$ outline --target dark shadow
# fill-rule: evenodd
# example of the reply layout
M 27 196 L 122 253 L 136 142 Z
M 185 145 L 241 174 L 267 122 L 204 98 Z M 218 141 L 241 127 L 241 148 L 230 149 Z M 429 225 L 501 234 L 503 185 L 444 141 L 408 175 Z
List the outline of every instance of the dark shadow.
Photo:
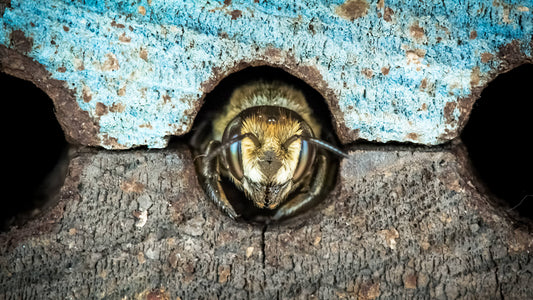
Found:
M 468 150 L 472 162 L 480 178 L 485 184 L 489 191 L 508 204 L 509 208 L 517 212 L 524 217 L 533 218 L 533 68 L 533 64 L 526 64 L 500 75 L 488 85 L 474 105 L 470 118 L 463 131 L 461 137 Z
M 249 67 L 228 76 L 221 81 L 206 97 L 203 105 L 195 120 L 192 131 L 185 138 L 189 139 L 194 136 L 203 121 L 212 119 L 214 114 L 221 111 L 227 103 L 234 89 L 239 86 L 248 82 L 255 81 L 260 79 L 268 81 L 281 81 L 289 84 L 302 91 L 315 116 L 323 127 L 321 139 L 325 140 L 337 145 L 339 144 L 339 140 L 334 132 L 332 124 L 332 116 L 324 98 L 318 92 L 303 81 L 280 69 L 266 66 L 259 67 Z M 241 215 L 243 219 L 249 221 L 253 220 L 258 221 L 263 221 L 276 211 L 263 210 L 256 208 L 251 201 L 247 199 L 242 191 L 238 190 L 230 180 L 223 178 L 223 183 L 224 189 L 236 211 Z M 192 150 L 195 154 L 194 146 Z M 202 138 L 199 140 L 206 140 Z
M 5 231 L 12 225 L 20 225 L 21 215 L 30 216 L 37 213 L 48 197 L 49 185 L 52 181 L 57 181 L 61 184 L 64 178 L 46 178 L 56 168 L 59 160 L 65 154 L 67 146 L 63 132 L 54 114 L 53 102 L 45 93 L 30 82 L 13 77 L 0 72 L 0 88 L 2 95 L 2 102 L 4 115 L 2 121 L 4 131 L 3 148 L 4 162 L 2 170 L 4 174 L 2 182 L 3 207 L 0 211 L 0 230 Z
M 264 66 L 259 67 L 249 67 L 235 73 L 231 74 L 222 80 L 206 97 L 203 105 L 195 120 L 195 125 L 198 125 L 198 120 L 202 120 L 210 115 L 214 112 L 218 111 L 226 105 L 234 89 L 240 85 L 250 82 L 262 79 L 269 81 L 278 80 L 290 84 L 303 92 L 316 117 L 320 119 L 324 123 L 320 123 L 325 127 L 324 133 L 331 133 L 327 138 L 334 139 L 337 144 L 339 140 L 334 132 L 332 123 L 333 117 L 325 100 L 318 91 L 314 89 L 302 80 L 286 72 L 279 68 Z

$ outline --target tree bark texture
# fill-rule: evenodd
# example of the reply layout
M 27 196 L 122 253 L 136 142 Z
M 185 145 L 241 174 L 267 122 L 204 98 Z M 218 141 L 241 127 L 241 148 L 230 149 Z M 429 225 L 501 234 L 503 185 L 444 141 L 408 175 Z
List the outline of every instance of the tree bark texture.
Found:
M 280 224 L 250 224 L 231 220 L 206 199 L 199 185 L 189 150 L 179 144 L 163 150 L 134 150 L 118 152 L 80 148 L 71 160 L 68 174 L 57 201 L 35 219 L 0 236 L 0 299 L 302 299 L 453 298 L 525 298 L 533 294 L 531 251 L 533 241 L 527 223 L 519 221 L 488 197 L 470 171 L 463 148 L 459 143 L 438 148 L 423 148 L 359 146 L 351 149 L 349 158 L 341 163 L 338 184 L 329 197 L 316 207 L 297 217 Z

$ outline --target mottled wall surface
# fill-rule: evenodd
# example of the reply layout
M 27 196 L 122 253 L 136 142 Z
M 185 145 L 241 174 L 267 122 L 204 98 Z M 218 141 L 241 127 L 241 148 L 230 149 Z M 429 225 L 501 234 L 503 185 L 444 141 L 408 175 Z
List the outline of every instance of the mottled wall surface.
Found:
M 380 142 L 393 141 L 437 144 L 456 137 L 482 87 L 499 73 L 522 63 L 533 61 L 533 1 L 370 1 L 360 0 L 336 1 L 253 1 L 133 1 L 51 1 L 10 0 L 0 2 L 0 70 L 32 81 L 51 96 L 56 106 L 59 120 L 71 141 L 115 149 L 146 145 L 150 147 L 166 147 L 168 136 L 188 133 L 205 96 L 226 76 L 248 66 L 268 65 L 280 68 L 304 80 L 324 96 L 334 116 L 339 136 L 344 143 L 360 138 Z
M 419 151 L 385 148 L 350 150 L 350 157 L 341 163 L 339 185 L 325 201 L 312 210 L 286 223 L 264 225 L 233 221 L 205 197 L 195 178 L 191 155 L 185 146 L 151 151 L 82 151 L 70 162 L 69 173 L 56 205 L 25 226 L 0 235 L 0 299 L 360 299 L 528 299 L 533 293 L 533 239 L 530 231 L 509 218 L 506 210 L 491 206 L 488 197 L 476 189 L 476 183 L 465 167 L 466 158 L 458 148 Z

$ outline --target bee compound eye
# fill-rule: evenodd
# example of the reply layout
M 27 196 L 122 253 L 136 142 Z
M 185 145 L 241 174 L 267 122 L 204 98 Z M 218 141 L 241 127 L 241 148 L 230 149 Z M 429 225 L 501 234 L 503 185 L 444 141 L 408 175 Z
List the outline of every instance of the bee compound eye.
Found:
M 297 182 L 303 178 L 311 169 L 315 158 L 316 153 L 316 149 L 314 145 L 310 143 L 303 139 L 301 141 L 301 147 L 299 155 L 298 163 L 293 175 L 293 182 Z
M 243 169 L 242 157 L 241 140 L 233 143 L 229 146 L 225 152 L 226 159 L 228 168 L 230 172 L 233 176 L 239 180 L 243 178 L 244 174 Z
M 223 158 L 224 164 L 228 169 L 232 176 L 239 180 L 240 180 L 244 177 L 242 158 L 241 139 L 230 144 L 223 152 Z M 225 130 L 223 134 L 222 143 L 224 144 L 239 136 L 240 134 L 242 124 L 242 120 L 240 117 L 236 117 L 229 123 Z

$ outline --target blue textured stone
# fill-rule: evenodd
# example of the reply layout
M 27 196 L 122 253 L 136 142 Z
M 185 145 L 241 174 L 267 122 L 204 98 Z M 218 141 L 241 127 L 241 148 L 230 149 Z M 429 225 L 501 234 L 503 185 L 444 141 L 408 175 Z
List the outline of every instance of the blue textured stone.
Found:
M 98 139 L 105 148 L 127 148 L 141 145 L 165 147 L 168 136 L 184 134 L 190 129 L 200 101 L 222 77 L 236 71 L 243 65 L 266 65 L 278 66 L 303 79 L 324 95 L 331 107 L 343 141 L 348 142 L 358 138 L 382 142 L 393 141 L 437 144 L 456 137 L 469 113 L 475 88 L 483 86 L 501 71 L 514 66 L 500 54 L 503 47 L 512 47 L 519 56 L 518 63 L 532 62 L 533 0 L 515 1 L 382 1 L 368 3 L 364 0 L 332 1 L 234 1 L 106 1 L 12 0 L 0 21 L 0 44 L 10 48 L 10 34 L 17 29 L 33 40 L 32 49 L 26 55 L 42 65 L 52 74 L 52 78 L 64 81 L 74 92 L 78 106 L 90 115 L 99 128 Z M 311 70 L 320 76 L 305 76 Z

